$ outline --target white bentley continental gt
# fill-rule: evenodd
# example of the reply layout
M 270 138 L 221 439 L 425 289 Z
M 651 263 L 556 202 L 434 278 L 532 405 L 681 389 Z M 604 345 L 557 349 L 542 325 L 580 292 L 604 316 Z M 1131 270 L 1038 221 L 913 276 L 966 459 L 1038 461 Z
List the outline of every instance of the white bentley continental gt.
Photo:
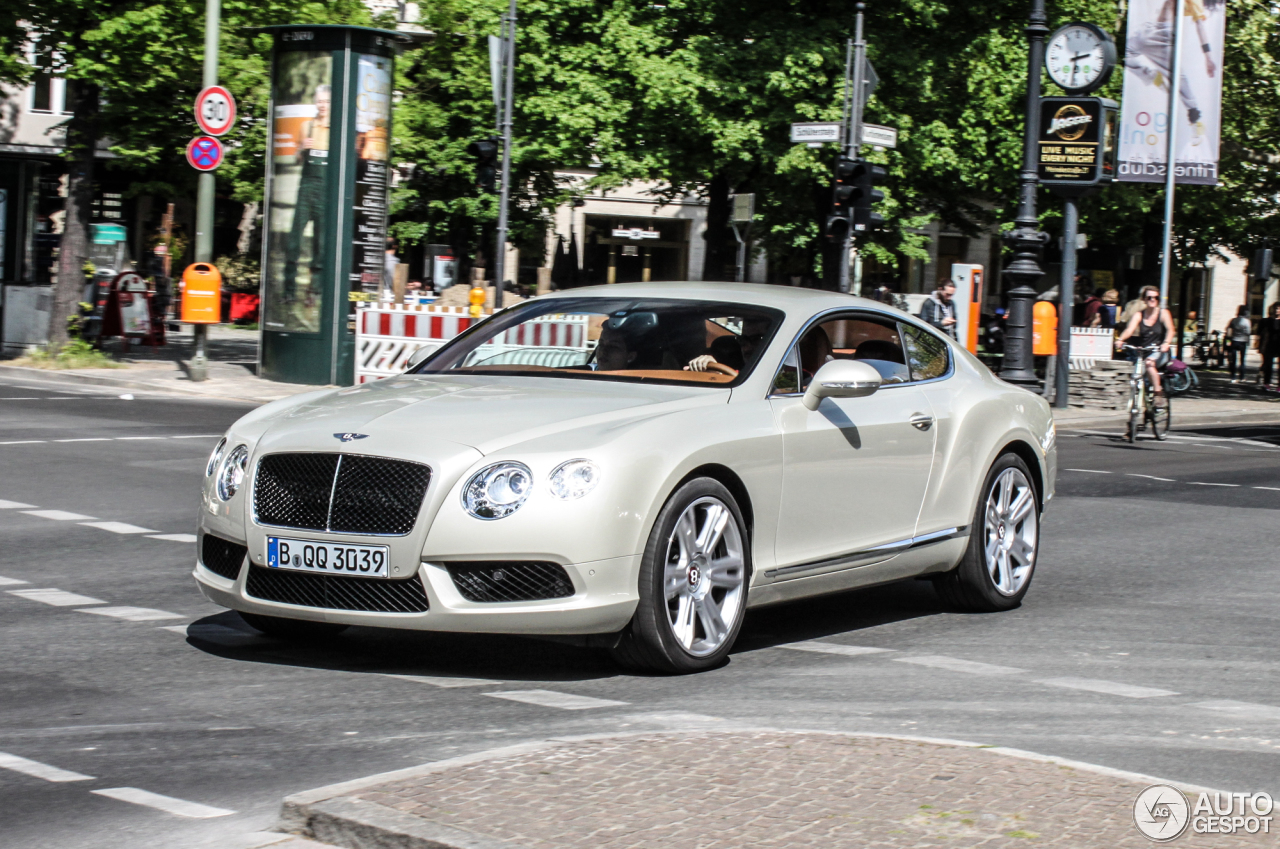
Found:
M 705 669 L 726 660 L 749 608 L 926 575 L 952 607 L 974 611 L 1003 611 L 1020 605 L 1034 574 L 1041 512 L 1053 493 L 1056 468 L 1055 429 L 1044 399 L 998 379 L 970 353 L 907 314 L 872 301 L 827 292 L 751 284 L 618 284 L 566 291 L 522 303 L 479 323 L 392 378 L 354 387 L 305 393 L 261 407 L 236 422 L 209 458 L 200 514 L 196 581 L 207 599 L 237 611 L 255 628 L 282 638 L 333 633 L 352 626 L 553 636 L 608 648 L 627 666 L 679 673 Z

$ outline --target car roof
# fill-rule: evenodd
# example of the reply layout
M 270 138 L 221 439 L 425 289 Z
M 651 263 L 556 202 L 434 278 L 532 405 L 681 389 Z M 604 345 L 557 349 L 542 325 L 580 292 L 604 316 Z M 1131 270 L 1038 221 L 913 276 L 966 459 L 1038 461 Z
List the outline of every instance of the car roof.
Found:
M 676 282 L 627 283 L 576 288 L 549 293 L 538 298 L 618 298 L 639 297 L 723 301 L 813 313 L 835 308 L 865 307 L 884 311 L 901 312 L 891 305 L 865 298 L 830 291 L 769 284 L 725 282 L 684 281 Z

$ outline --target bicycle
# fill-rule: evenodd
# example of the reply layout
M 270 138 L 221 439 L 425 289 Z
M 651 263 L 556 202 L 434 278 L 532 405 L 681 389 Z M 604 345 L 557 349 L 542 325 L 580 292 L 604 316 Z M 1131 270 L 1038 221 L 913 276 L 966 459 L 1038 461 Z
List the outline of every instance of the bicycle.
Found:
M 1159 345 L 1141 347 L 1124 344 L 1121 349 L 1135 352 L 1133 372 L 1130 377 L 1130 388 L 1127 409 L 1129 415 L 1127 431 L 1127 440 L 1131 443 L 1135 442 L 1137 433 L 1150 424 L 1153 437 L 1162 442 L 1167 436 L 1171 419 L 1169 394 L 1166 390 L 1163 406 L 1157 405 L 1154 389 L 1147 374 L 1146 359 L 1148 355 L 1159 351 Z

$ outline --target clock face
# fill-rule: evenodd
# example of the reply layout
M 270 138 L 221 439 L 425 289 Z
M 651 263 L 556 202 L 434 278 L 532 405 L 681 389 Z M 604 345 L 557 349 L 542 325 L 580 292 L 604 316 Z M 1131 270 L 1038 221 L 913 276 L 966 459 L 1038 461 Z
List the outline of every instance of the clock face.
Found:
M 1049 43 L 1045 59 L 1045 64 L 1050 76 L 1056 84 L 1069 91 L 1089 90 L 1104 82 L 1114 60 L 1114 49 L 1103 33 L 1094 27 L 1078 24 L 1072 24 L 1062 28 L 1055 33 Z

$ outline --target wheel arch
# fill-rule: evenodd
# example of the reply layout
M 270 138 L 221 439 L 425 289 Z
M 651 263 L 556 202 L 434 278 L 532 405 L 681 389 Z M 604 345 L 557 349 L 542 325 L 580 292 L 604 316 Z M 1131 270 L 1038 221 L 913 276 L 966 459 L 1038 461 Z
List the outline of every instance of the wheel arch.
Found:
M 1035 489 L 1039 506 L 1043 510 L 1045 506 L 1045 491 L 1044 470 L 1042 466 L 1041 459 L 1035 448 L 1024 440 L 1015 438 L 1003 446 L 996 454 L 995 460 L 1004 454 L 1013 453 L 1025 462 L 1032 475 L 1032 482 Z
M 670 493 L 674 493 L 691 480 L 702 477 L 708 477 L 716 480 L 726 487 L 734 497 L 742 513 L 749 541 L 753 541 L 755 527 L 754 512 L 749 492 L 741 478 L 730 467 L 717 463 L 706 463 L 691 470 L 685 475 L 671 488 Z

